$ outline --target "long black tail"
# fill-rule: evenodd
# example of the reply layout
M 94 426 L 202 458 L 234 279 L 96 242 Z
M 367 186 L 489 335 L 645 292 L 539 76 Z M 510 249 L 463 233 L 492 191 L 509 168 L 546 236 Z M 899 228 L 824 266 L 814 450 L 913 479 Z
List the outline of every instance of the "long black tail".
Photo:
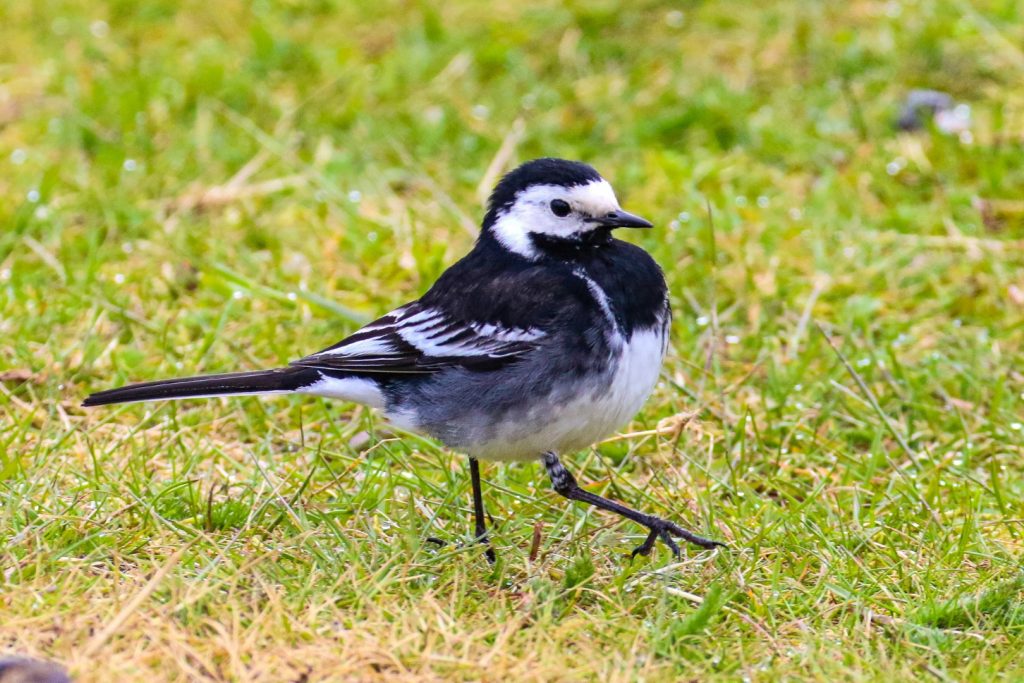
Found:
M 86 407 L 153 400 L 161 400 L 238 395 L 292 392 L 315 383 L 323 377 L 318 371 L 310 368 L 291 367 L 264 371 L 245 372 L 200 376 L 140 383 L 95 393 L 86 398 L 82 405 Z

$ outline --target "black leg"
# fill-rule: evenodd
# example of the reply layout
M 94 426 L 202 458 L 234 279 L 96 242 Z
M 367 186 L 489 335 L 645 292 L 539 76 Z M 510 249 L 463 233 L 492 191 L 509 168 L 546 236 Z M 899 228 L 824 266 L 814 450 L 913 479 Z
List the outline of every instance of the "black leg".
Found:
M 489 562 L 493 564 L 496 560 L 495 552 L 491 546 L 486 532 L 485 513 L 482 496 L 482 491 L 478 459 L 469 457 L 473 496 L 476 542 L 487 544 L 486 555 Z
M 702 537 L 684 529 L 669 521 L 639 512 L 614 501 L 589 492 L 579 487 L 573 475 L 564 468 L 555 453 L 550 452 L 543 454 L 543 461 L 554 488 L 561 495 L 568 499 L 588 503 L 602 509 L 616 513 L 648 528 L 650 532 L 645 542 L 633 550 L 634 558 L 637 554 L 648 555 L 659 537 L 679 557 L 680 549 L 672 537 L 676 536 L 701 547 L 710 549 L 725 544 Z

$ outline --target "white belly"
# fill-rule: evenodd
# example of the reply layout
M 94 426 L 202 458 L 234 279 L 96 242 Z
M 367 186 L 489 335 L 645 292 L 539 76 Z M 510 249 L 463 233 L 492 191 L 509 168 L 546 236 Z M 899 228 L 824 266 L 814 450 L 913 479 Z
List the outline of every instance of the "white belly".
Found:
M 523 417 L 514 423 L 500 426 L 494 439 L 467 449 L 472 456 L 490 460 L 526 460 L 538 458 L 546 451 L 565 453 L 582 449 L 612 434 L 630 420 L 642 406 L 657 382 L 664 354 L 667 330 L 661 324 L 646 330 L 635 330 L 628 343 L 620 342 L 622 350 L 616 367 L 603 381 L 582 389 L 578 395 L 560 404 L 541 400 Z

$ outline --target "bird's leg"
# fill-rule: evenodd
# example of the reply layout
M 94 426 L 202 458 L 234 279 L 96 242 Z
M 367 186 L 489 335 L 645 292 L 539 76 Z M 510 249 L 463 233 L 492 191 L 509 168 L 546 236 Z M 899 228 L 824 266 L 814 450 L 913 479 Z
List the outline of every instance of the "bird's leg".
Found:
M 485 517 L 485 511 L 483 503 L 481 482 L 479 468 L 479 463 L 477 459 L 469 457 L 473 497 L 476 541 L 487 545 L 486 556 L 489 562 L 493 564 L 496 560 L 495 552 L 491 546 L 486 530 Z
M 482 490 L 478 459 L 469 457 L 473 495 L 475 530 L 474 542 L 486 544 L 487 548 L 485 553 L 488 560 L 492 565 L 496 560 L 496 555 L 490 544 L 486 529 L 485 512 L 482 496 Z M 426 537 L 426 541 L 444 547 L 448 542 L 435 537 Z
M 555 453 L 549 451 L 543 455 L 542 459 L 555 491 L 567 499 L 588 503 L 602 509 L 616 513 L 648 528 L 650 532 L 645 541 L 632 551 L 632 556 L 649 554 L 659 537 L 678 557 L 681 550 L 673 539 L 673 535 L 701 547 L 710 549 L 725 544 L 702 537 L 684 529 L 667 520 L 639 512 L 619 503 L 587 491 L 579 487 L 573 475 L 566 470 Z

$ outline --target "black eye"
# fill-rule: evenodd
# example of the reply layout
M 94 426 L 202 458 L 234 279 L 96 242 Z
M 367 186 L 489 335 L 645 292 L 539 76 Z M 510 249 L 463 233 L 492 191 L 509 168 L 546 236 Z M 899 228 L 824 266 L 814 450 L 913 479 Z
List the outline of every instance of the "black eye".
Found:
M 565 201 L 561 199 L 553 199 L 550 204 L 550 208 L 555 215 L 559 217 L 565 217 L 569 215 L 571 211 L 569 204 Z

